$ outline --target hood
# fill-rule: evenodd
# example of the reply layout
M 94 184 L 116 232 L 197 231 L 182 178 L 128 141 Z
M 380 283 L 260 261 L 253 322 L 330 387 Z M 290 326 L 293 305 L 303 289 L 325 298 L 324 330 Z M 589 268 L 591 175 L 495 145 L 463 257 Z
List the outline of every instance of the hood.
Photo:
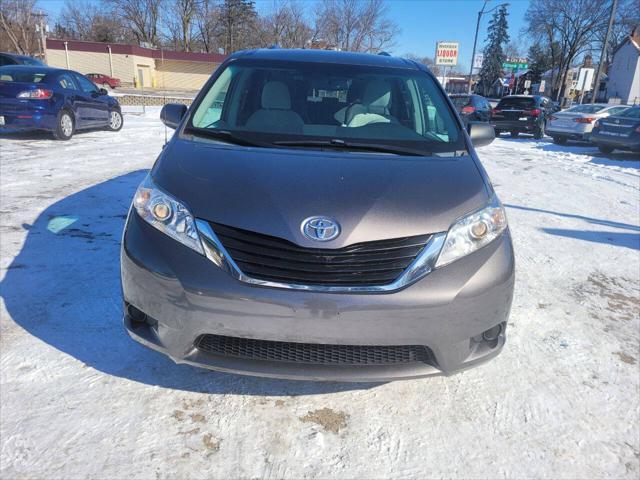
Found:
M 478 167 L 470 156 L 451 158 L 430 158 L 304 149 L 280 149 L 243 147 L 198 140 L 192 141 L 176 137 L 166 148 L 151 173 L 156 184 L 188 206 L 197 218 L 286 239 L 305 247 L 338 248 L 356 243 L 446 231 L 457 218 L 485 205 L 488 200 L 487 188 Z M 320 244 L 303 236 L 300 229 L 303 220 L 316 215 L 331 217 L 341 225 L 341 234 L 334 240 Z

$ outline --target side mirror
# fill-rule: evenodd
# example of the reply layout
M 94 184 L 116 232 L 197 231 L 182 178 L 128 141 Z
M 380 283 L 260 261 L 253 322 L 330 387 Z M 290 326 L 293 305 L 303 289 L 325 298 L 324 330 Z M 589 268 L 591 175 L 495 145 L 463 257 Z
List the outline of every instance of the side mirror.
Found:
M 101 87 L 98 91 L 100 95 L 105 96 L 103 95 L 108 95 L 108 93 L 106 89 L 102 88 Z
M 495 137 L 495 133 L 494 129 L 490 124 L 482 122 L 470 122 L 468 128 L 469 136 L 474 147 L 480 147 L 488 145 L 494 141 Z
M 163 106 L 160 114 L 160 118 L 165 125 L 173 129 L 177 128 L 187 111 L 187 106 L 182 104 L 167 104 Z

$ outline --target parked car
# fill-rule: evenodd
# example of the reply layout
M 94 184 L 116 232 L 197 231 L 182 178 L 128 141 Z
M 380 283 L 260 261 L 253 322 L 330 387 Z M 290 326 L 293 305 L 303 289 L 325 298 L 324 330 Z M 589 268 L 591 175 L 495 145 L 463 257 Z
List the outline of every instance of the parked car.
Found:
M 89 73 L 84 75 L 91 80 L 94 84 L 101 86 L 106 89 L 109 88 L 114 89 L 120 87 L 121 83 L 119 79 L 108 76 L 103 74 L 93 73 Z
M 0 67 L 0 132 L 8 132 L 38 130 L 52 132 L 55 138 L 62 140 L 69 140 L 76 131 L 85 129 L 100 128 L 116 131 L 122 129 L 123 121 L 120 107 L 116 99 L 107 95 L 106 91 L 97 88 L 92 82 L 82 75 L 74 71 L 38 66 L 22 66 L 17 65 Z
M 597 120 L 595 123 L 590 139 L 599 149 L 602 153 L 611 153 L 614 149 L 627 150 L 634 152 L 640 153 L 640 105 L 628 108 L 621 112 L 611 116 Z
M 553 103 L 548 97 L 535 95 L 511 95 L 502 98 L 496 107 L 492 110 L 491 117 L 491 123 L 495 129 L 496 136 L 505 131 L 510 132 L 512 137 L 516 137 L 521 133 L 526 133 L 533 134 L 534 138 L 541 139 L 544 135 L 545 127 L 548 117 L 557 110 Z
M 388 56 L 329 51 L 268 49 L 232 54 L 213 74 L 190 108 L 173 103 L 162 107 L 161 120 L 176 132 L 135 194 L 123 236 L 121 266 L 126 328 L 132 338 L 181 362 L 230 372 L 301 379 L 386 380 L 456 372 L 496 356 L 503 346 L 514 283 L 514 256 L 505 213 L 473 148 L 490 143 L 495 138 L 490 124 L 471 123 L 468 135 L 434 75 L 418 63 Z
M 491 106 L 486 98 L 475 94 L 451 94 L 449 95 L 466 127 L 470 122 L 489 122 L 491 118 Z
M 46 66 L 41 60 L 29 56 L 14 54 L 12 53 L 0 52 L 0 66 L 11 65 L 25 65 Z
M 575 140 L 588 141 L 595 122 L 598 119 L 618 114 L 629 107 L 621 105 L 597 104 L 585 104 L 575 106 L 560 112 L 555 113 L 550 116 L 546 124 L 546 128 L 545 133 L 553 138 L 554 143 L 562 145 L 566 143 L 568 139 Z

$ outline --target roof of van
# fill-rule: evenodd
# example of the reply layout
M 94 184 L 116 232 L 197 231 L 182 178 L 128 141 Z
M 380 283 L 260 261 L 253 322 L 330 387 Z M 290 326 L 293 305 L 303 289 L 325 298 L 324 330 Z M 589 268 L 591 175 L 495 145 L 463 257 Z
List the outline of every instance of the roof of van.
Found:
M 385 54 L 373 54 L 349 52 L 329 50 L 307 49 L 289 49 L 272 48 L 266 49 L 247 50 L 233 53 L 230 58 L 249 58 L 269 60 L 284 61 L 312 62 L 357 65 L 375 66 L 396 68 L 415 69 L 423 69 L 419 64 L 411 60 L 392 56 Z

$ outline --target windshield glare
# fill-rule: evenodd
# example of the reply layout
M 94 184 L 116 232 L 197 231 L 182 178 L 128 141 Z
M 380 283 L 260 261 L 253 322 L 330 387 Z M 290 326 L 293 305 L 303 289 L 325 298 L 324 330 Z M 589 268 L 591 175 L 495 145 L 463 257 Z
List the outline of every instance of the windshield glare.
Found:
M 195 109 L 188 126 L 197 129 L 230 131 L 239 136 L 264 142 L 341 140 L 347 143 L 400 146 L 414 148 L 429 153 L 465 150 L 465 145 L 457 123 L 444 97 L 433 79 L 427 74 L 419 70 L 348 65 L 292 62 L 262 62 L 245 60 L 231 63 L 216 79 Z

